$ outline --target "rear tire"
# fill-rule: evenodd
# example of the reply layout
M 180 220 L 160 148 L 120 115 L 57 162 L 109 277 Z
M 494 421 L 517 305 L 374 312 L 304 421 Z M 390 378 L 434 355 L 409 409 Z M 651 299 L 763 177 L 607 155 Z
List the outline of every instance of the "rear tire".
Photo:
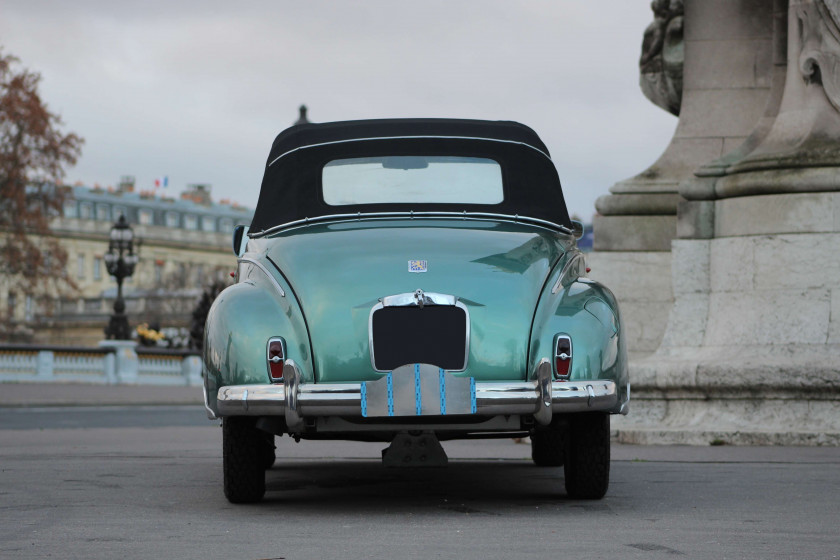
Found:
M 276 463 L 275 442 L 274 434 L 265 432 L 264 434 L 265 442 L 263 452 L 264 458 L 263 467 L 267 470 L 271 468 Z
M 605 495 L 609 485 L 610 447 L 610 424 L 609 415 L 604 413 L 584 413 L 569 415 L 568 446 L 564 467 L 566 491 L 569 497 L 581 499 L 600 499 Z
M 223 421 L 223 460 L 224 492 L 227 499 L 232 503 L 253 503 L 261 500 L 265 492 L 265 484 L 266 442 L 265 433 L 256 428 L 254 419 L 247 417 L 225 417 Z
M 558 467 L 564 465 L 565 445 L 565 436 L 564 438 L 565 427 L 558 422 L 559 418 L 554 418 L 550 425 L 535 429 L 531 436 L 532 459 L 537 466 L 542 467 Z

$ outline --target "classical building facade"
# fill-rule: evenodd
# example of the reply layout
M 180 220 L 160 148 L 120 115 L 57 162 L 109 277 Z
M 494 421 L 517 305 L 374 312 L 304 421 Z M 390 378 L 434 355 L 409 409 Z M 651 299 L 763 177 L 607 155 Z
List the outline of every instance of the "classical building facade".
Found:
M 126 281 L 124 288 L 129 319 L 133 327 L 142 322 L 162 327 L 188 327 L 191 312 L 204 287 L 216 281 L 226 281 L 236 264 L 230 248 L 233 228 L 239 224 L 249 224 L 254 211 L 226 200 L 212 201 L 209 185 L 191 185 L 179 196 L 170 196 L 168 188 L 145 192 L 136 192 L 133 177 L 124 177 L 117 188 L 68 187 L 63 216 L 55 219 L 51 225 L 53 232 L 60 237 L 68 256 L 68 274 L 78 286 L 78 291 L 70 297 L 36 300 L 32 295 L 3 292 L 5 308 L 23 338 L 39 343 L 65 345 L 91 345 L 102 339 L 116 292 L 116 282 L 108 274 L 103 257 L 108 248 L 108 238 L 111 226 L 123 214 L 134 231 L 139 251 L 139 261 L 133 276 Z

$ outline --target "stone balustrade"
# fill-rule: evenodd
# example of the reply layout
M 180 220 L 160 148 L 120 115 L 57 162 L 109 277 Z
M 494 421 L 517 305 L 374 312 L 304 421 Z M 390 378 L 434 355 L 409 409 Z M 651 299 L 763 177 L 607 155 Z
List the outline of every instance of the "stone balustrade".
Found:
M 100 347 L 84 348 L 52 346 L 0 345 L 0 382 L 34 382 L 163 385 L 197 386 L 202 383 L 200 358 L 196 352 L 138 347 L 131 341 L 104 341 Z

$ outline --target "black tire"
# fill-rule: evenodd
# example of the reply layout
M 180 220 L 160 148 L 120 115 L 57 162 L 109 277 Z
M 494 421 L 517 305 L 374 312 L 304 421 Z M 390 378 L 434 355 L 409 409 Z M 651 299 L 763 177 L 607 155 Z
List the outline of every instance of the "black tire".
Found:
M 531 435 L 531 445 L 532 459 L 537 466 L 542 467 L 558 467 L 564 465 L 565 447 L 564 427 L 559 423 L 556 417 L 550 425 L 537 428 Z
M 564 468 L 566 490 L 569 497 L 580 499 L 600 499 L 605 495 L 609 485 L 610 451 L 610 426 L 609 415 L 604 413 L 585 413 L 569 415 L 568 445 Z
M 268 470 L 275 464 L 276 460 L 274 437 L 274 434 L 265 432 L 264 435 L 265 441 L 263 451 L 263 465 L 264 469 Z
M 232 503 L 253 503 L 261 500 L 265 492 L 265 457 L 266 439 L 264 433 L 256 428 L 254 419 L 246 417 L 226 417 L 223 421 L 223 460 L 224 492 L 227 499 Z

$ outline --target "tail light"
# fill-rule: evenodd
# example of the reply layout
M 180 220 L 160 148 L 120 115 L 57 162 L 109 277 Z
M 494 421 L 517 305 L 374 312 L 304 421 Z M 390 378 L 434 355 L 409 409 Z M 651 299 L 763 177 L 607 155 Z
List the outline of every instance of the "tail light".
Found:
M 268 340 L 267 359 L 269 375 L 272 382 L 283 382 L 283 377 L 285 354 L 285 341 L 281 338 L 272 338 Z
M 555 371 L 556 377 L 565 379 L 570 375 L 572 360 L 572 345 L 570 337 L 567 335 L 558 335 L 555 348 Z

